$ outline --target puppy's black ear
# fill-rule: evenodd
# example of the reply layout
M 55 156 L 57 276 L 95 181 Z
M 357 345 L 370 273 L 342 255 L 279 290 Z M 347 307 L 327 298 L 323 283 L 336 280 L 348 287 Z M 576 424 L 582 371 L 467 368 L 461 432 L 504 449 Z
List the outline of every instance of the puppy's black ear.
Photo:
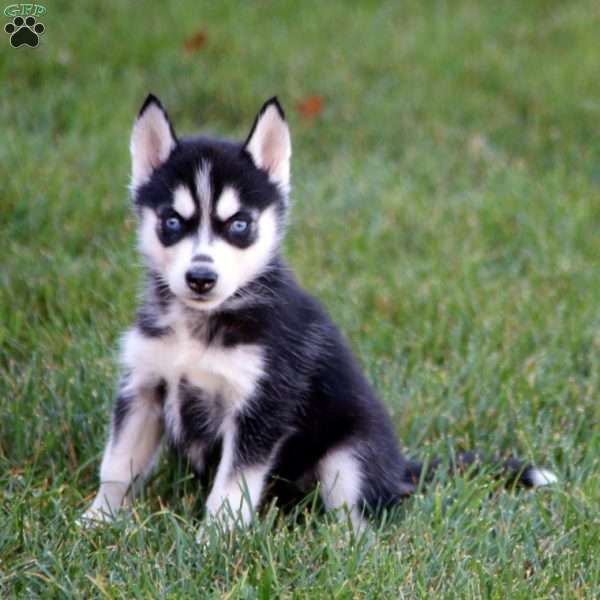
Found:
M 290 173 L 291 143 L 289 130 L 284 113 L 276 97 L 273 97 L 264 104 L 257 116 L 251 131 L 245 143 L 244 149 L 249 153 L 257 167 L 267 172 L 271 180 L 287 192 L 289 187 Z
M 167 114 L 160 101 L 153 94 L 149 94 L 141 108 L 132 130 L 130 144 L 130 149 L 132 160 L 131 187 L 135 189 L 148 180 L 153 171 L 157 168 L 167 159 L 177 142 L 175 134 Z

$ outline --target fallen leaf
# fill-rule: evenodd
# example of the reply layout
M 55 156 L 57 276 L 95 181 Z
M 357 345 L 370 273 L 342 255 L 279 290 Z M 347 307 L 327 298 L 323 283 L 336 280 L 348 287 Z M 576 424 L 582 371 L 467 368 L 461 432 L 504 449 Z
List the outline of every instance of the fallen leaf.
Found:
M 300 115 L 304 118 L 313 118 L 321 113 L 323 109 L 324 103 L 323 97 L 318 95 L 312 95 L 297 103 L 296 108 Z
M 190 53 L 199 51 L 205 44 L 207 40 L 207 34 L 203 31 L 197 31 L 184 41 L 184 46 L 185 50 Z

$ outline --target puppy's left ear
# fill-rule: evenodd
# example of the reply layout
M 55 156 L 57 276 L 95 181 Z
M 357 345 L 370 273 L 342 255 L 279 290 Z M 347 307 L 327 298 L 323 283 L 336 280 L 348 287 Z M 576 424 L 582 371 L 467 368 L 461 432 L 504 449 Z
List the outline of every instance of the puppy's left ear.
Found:
M 148 180 L 153 171 L 165 162 L 177 143 L 175 134 L 166 111 L 158 98 L 150 93 L 141 108 L 132 130 L 130 144 L 132 163 L 131 185 L 134 190 Z
M 257 115 L 252 129 L 244 145 L 245 150 L 249 153 L 257 167 L 267 172 L 270 179 L 285 191 L 289 190 L 290 174 L 291 142 L 289 130 L 284 113 L 276 97 L 273 97 L 265 103 Z

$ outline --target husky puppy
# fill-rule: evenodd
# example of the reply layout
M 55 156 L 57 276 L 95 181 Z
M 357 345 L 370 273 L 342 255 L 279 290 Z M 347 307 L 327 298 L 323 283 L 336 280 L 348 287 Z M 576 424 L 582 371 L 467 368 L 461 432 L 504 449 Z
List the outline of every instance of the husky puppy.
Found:
M 274 477 L 289 482 L 317 482 L 326 509 L 348 507 L 354 524 L 359 524 L 365 511 L 391 506 L 414 491 L 422 468 L 402 455 L 389 416 L 363 374 L 345 340 L 318 302 L 300 287 L 282 259 L 280 250 L 289 206 L 291 142 L 283 110 L 275 97 L 264 103 L 244 144 L 200 137 L 179 140 L 160 101 L 150 94 L 142 106 L 131 135 L 131 190 L 139 222 L 139 248 L 146 266 L 146 288 L 135 322 L 122 339 L 122 377 L 114 406 L 110 435 L 101 466 L 99 492 L 83 519 L 100 521 L 113 515 L 122 505 L 136 481 L 142 481 L 157 456 L 163 438 L 188 457 L 197 473 L 205 469 L 207 456 L 217 444 L 221 449 L 217 471 L 206 505 L 207 517 L 248 524 L 258 507 L 267 482 Z M 510 461 L 504 466 L 522 483 L 532 486 L 555 481 L 552 473 Z

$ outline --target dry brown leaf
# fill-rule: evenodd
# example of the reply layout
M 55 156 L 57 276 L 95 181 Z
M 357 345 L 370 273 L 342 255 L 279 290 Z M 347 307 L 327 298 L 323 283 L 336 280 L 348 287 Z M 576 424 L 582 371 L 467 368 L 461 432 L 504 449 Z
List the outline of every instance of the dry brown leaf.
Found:
M 184 46 L 185 50 L 190 53 L 199 51 L 205 44 L 207 40 L 207 34 L 203 31 L 197 31 L 184 41 Z
M 304 118 L 314 118 L 322 112 L 324 105 L 324 100 L 322 96 L 316 95 L 312 95 L 307 97 L 303 100 L 296 104 L 296 108 L 300 115 Z

